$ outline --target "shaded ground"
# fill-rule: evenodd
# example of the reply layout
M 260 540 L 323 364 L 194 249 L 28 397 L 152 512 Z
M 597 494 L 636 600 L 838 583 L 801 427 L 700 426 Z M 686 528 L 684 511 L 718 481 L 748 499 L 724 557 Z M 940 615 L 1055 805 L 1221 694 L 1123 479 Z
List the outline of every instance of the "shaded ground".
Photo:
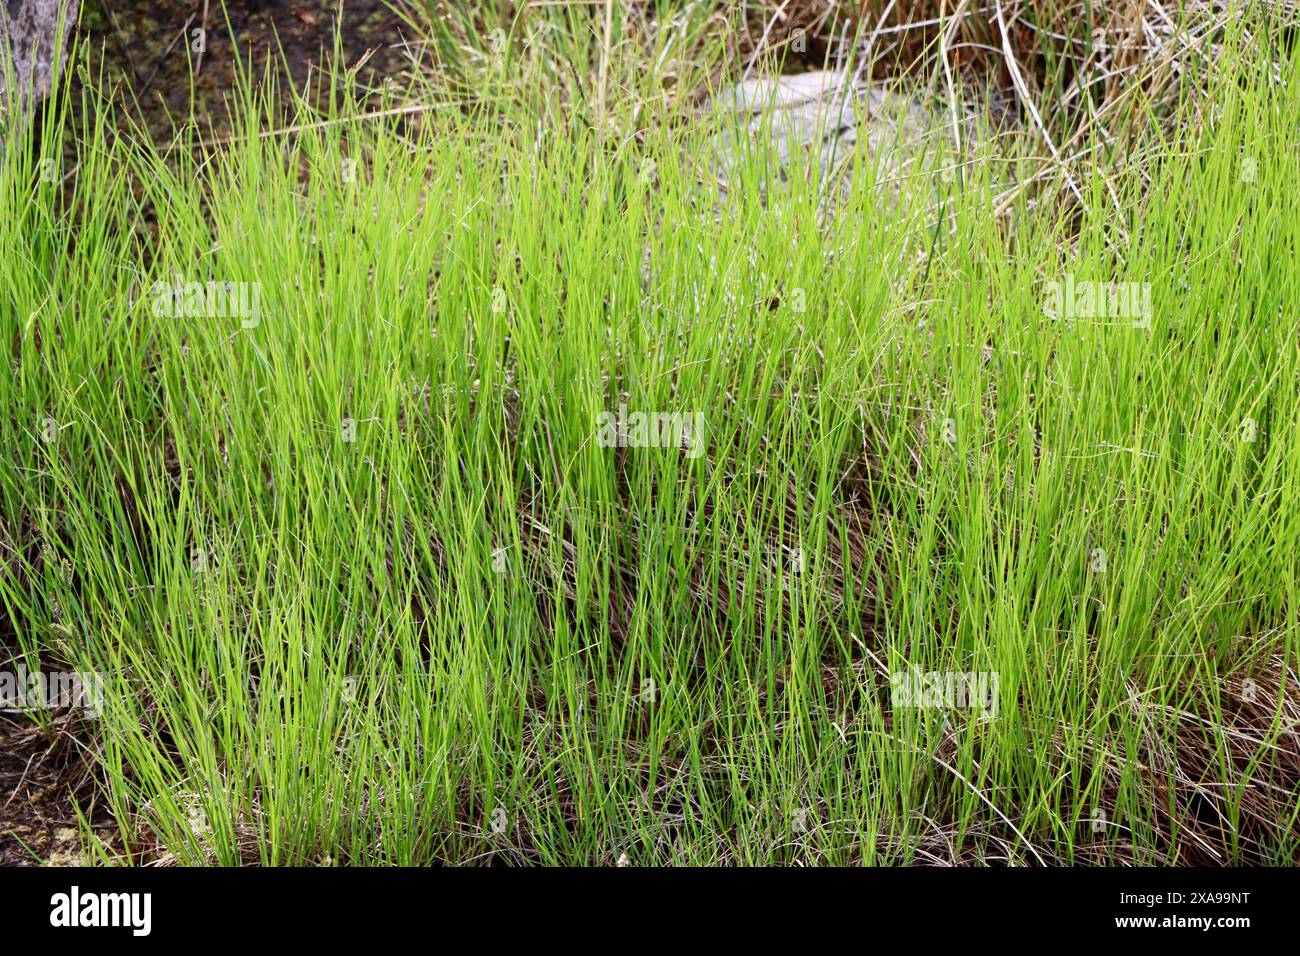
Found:
M 73 798 L 75 793 L 83 810 L 106 837 L 113 826 L 105 813 L 92 809 L 93 788 L 90 773 L 71 737 L 57 728 L 48 734 L 26 719 L 10 714 L 0 714 L 0 866 L 48 865 L 61 866 L 81 865 L 82 857 Z
M 96 66 L 103 65 L 107 86 L 117 88 L 122 102 L 138 101 L 155 136 L 165 136 L 172 122 L 190 116 L 192 88 L 194 114 L 205 128 L 210 121 L 218 131 L 224 127 L 223 97 L 234 85 L 239 57 L 253 62 L 253 76 L 260 77 L 269 60 L 300 89 L 311 79 L 313 69 L 331 56 L 340 3 L 333 0 L 230 0 L 224 7 L 219 0 L 89 0 L 85 3 L 79 32 L 92 44 Z M 343 50 L 346 65 L 361 64 L 356 81 L 361 89 L 376 89 L 388 77 L 400 78 L 409 67 L 402 20 L 383 0 L 347 0 L 342 4 Z

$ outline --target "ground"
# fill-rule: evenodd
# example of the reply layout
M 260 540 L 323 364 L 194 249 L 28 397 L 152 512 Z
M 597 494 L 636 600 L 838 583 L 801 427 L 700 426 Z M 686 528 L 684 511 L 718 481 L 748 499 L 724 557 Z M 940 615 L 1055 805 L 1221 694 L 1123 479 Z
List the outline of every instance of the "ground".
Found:
M 100 0 L 85 4 L 81 31 L 102 54 L 107 75 L 129 82 L 129 88 L 144 109 L 156 135 L 165 135 L 172 119 L 186 117 L 190 110 L 190 78 L 194 76 L 195 110 L 202 120 L 223 127 L 222 97 L 234 84 L 236 65 L 232 36 L 242 56 L 254 56 L 258 76 L 269 55 L 281 50 L 294 84 L 301 88 L 331 46 L 338 4 L 324 0 L 232 0 L 227 4 L 228 26 L 217 2 L 143 2 L 139 0 Z M 387 76 L 399 77 L 409 62 L 403 51 L 401 19 L 381 0 L 351 0 L 345 5 L 343 38 L 345 57 L 350 65 L 366 59 L 357 81 L 366 88 L 377 87 Z M 206 25 L 206 44 L 202 56 L 187 48 L 195 42 L 194 31 Z
M 32 722 L 13 715 L 0 715 L 0 866 L 47 865 L 80 865 L 82 857 L 72 793 L 88 794 L 89 775 L 85 764 L 80 758 L 72 738 L 58 729 L 44 735 Z M 106 817 L 91 811 L 95 825 L 111 829 Z

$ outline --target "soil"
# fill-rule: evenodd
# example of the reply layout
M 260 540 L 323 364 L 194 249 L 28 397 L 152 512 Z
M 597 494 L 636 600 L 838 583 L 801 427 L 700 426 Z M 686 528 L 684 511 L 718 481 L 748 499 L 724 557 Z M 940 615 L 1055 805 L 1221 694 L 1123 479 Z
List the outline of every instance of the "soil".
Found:
M 86 0 L 78 33 L 91 45 L 93 75 L 102 67 L 109 86 L 116 88 L 121 103 L 137 102 L 155 136 L 164 138 L 174 123 L 194 116 L 206 132 L 210 122 L 217 133 L 225 129 L 223 99 L 234 86 L 241 58 L 253 77 L 262 77 L 269 62 L 283 89 L 286 79 L 300 90 L 313 79 L 314 68 L 333 59 L 335 30 L 341 11 L 343 65 L 358 66 L 355 83 L 362 92 L 379 88 L 389 77 L 401 81 L 411 67 L 407 38 L 411 31 L 384 0 L 229 0 L 216 0 Z
M 0 713 L 0 866 L 76 866 L 84 863 L 75 802 L 89 819 L 99 835 L 111 844 L 114 827 L 102 806 L 95 806 L 92 775 L 68 729 L 66 720 L 58 720 L 44 733 L 35 723 L 17 715 Z

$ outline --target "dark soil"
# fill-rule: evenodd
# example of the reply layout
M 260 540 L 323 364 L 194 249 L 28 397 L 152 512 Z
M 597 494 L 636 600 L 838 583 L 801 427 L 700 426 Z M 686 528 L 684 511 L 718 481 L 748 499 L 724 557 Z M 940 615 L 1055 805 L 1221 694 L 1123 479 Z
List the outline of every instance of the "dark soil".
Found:
M 101 806 L 95 807 L 92 774 L 64 721 L 57 720 L 49 732 L 43 732 L 33 723 L 16 715 L 0 714 L 0 866 L 30 866 L 39 865 L 74 866 L 83 863 L 74 799 L 100 835 L 111 843 L 113 826 Z
M 91 45 L 95 73 L 102 64 L 107 85 L 116 88 L 122 104 L 137 102 L 155 136 L 164 138 L 175 123 L 194 117 L 206 132 L 210 123 L 218 132 L 225 128 L 224 96 L 233 88 L 240 58 L 258 79 L 270 62 L 282 88 L 287 81 L 300 90 L 314 78 L 313 70 L 332 59 L 335 31 L 342 8 L 343 65 L 358 65 L 357 84 L 361 91 L 374 90 L 391 78 L 401 82 L 410 67 L 403 20 L 382 0 L 243 0 L 186 0 L 86 0 L 78 33 Z M 202 54 L 195 52 L 197 30 L 204 30 Z

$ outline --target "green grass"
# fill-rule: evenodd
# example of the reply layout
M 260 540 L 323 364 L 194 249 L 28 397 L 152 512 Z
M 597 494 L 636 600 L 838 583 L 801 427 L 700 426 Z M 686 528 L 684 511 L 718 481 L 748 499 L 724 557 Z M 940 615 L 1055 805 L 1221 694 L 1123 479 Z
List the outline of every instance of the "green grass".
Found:
M 1082 208 L 1016 186 L 1033 168 L 986 151 L 951 182 L 918 168 L 902 183 L 857 163 L 844 201 L 828 209 L 812 165 L 777 183 L 772 152 L 760 139 L 720 190 L 709 165 L 709 129 L 685 123 L 615 138 L 577 122 L 537 136 L 491 111 L 364 119 L 355 103 L 269 118 L 249 96 L 232 144 L 202 148 L 191 129 L 166 153 L 115 132 L 103 111 L 74 134 L 77 165 L 44 182 L 39 160 L 61 156 L 56 120 L 0 170 L 0 326 L 11 355 L 0 381 L 0 633 L 16 657 L 98 671 L 107 683 L 103 715 L 83 722 L 35 711 L 50 733 L 78 733 L 119 831 L 85 839 L 95 859 L 233 864 L 710 863 L 1294 862 L 1300 853 L 1296 695 L 1300 462 L 1296 167 L 1300 64 L 1292 57 L 1270 81 L 1259 43 L 1227 53 L 1215 77 L 1216 117 L 1182 125 L 1140 163 L 1097 170 L 1081 184 Z M 997 674 L 998 713 L 895 705 L 890 683 L 904 670 Z M 702 449 L 601 446 L 598 421 L 622 403 L 630 410 L 703 415 Z M 1048 282 L 1149 283 L 1151 321 L 1045 315 Z M 173 278 L 259 284 L 260 316 L 155 315 L 152 284 Z M 299 134 L 255 135 L 292 122 Z

